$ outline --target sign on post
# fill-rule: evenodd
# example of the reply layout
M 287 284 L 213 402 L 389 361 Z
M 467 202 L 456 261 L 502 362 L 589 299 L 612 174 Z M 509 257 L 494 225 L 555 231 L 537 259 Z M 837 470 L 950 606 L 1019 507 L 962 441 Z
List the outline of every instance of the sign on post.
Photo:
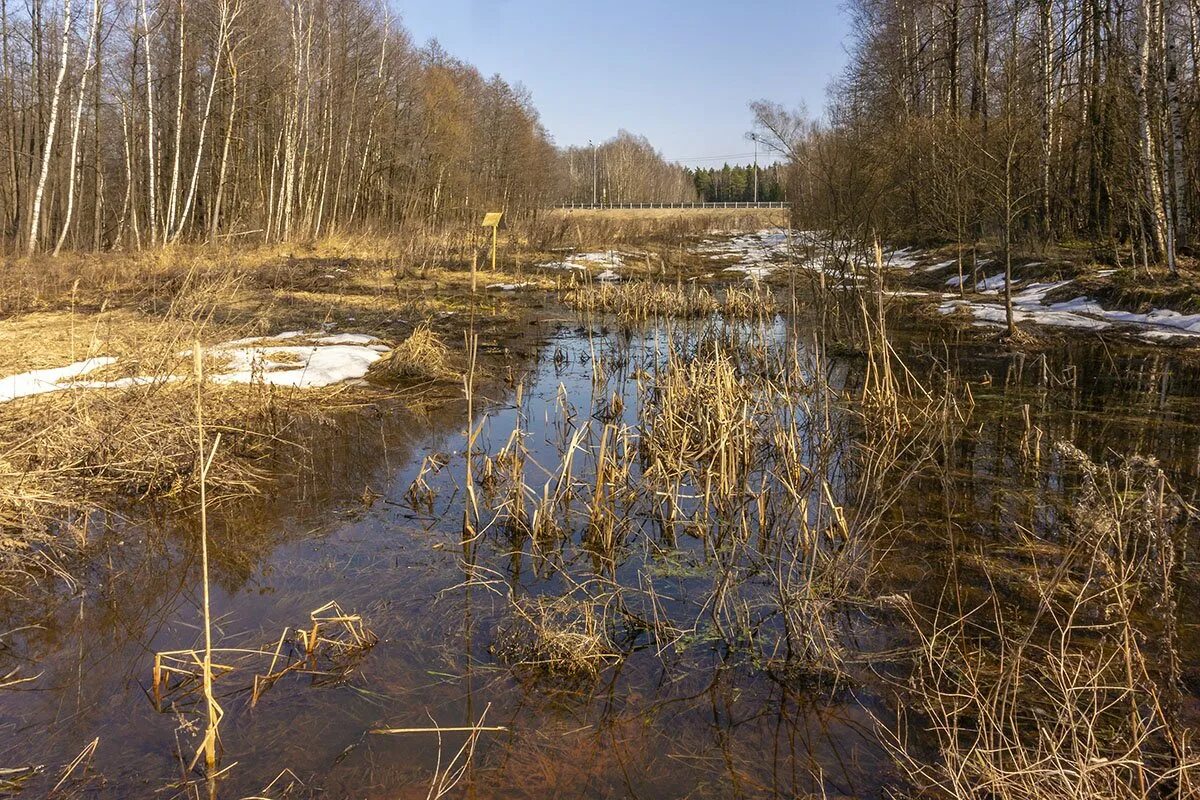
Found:
M 481 227 L 490 227 L 492 230 L 492 240 L 491 263 L 492 273 L 496 271 L 498 231 L 503 221 L 503 212 L 488 212 L 485 216 Z M 476 279 L 473 260 L 472 281 L 472 290 L 474 293 L 476 286 Z

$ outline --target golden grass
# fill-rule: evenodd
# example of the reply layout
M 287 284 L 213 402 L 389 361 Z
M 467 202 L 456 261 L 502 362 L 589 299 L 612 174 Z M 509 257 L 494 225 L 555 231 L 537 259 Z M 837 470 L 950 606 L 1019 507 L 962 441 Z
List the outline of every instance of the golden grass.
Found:
M 511 666 L 534 674 L 578 679 L 596 676 L 603 664 L 620 658 L 610 641 L 607 627 L 609 623 L 605 609 L 591 599 L 578 599 L 567 595 L 558 597 L 544 597 L 519 600 L 514 599 L 511 606 L 514 618 L 500 630 L 491 650 L 495 656 Z
M 427 323 L 421 323 L 412 334 L 371 367 L 368 374 L 371 379 L 378 381 L 396 381 L 449 379 L 458 375 L 452 368 L 450 350 Z
M 613 314 L 624 319 L 642 322 L 657 318 L 700 319 L 719 314 L 728 319 L 751 319 L 774 315 L 777 305 L 772 291 L 761 284 L 744 287 L 732 286 L 716 291 L 690 283 L 682 285 L 638 281 L 617 283 L 586 283 L 569 290 L 564 295 L 565 302 L 576 310 L 591 313 Z
M 786 209 L 696 209 L 595 210 L 574 209 L 549 211 L 540 216 L 535 222 L 516 234 L 531 248 L 544 251 L 565 247 L 590 247 L 634 243 L 679 243 L 688 238 L 724 231 L 749 231 L 786 225 L 790 212 Z

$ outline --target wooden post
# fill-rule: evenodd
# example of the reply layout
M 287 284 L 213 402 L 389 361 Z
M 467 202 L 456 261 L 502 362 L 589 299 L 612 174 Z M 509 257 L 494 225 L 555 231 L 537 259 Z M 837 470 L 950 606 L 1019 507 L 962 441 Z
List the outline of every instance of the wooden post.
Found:
M 488 212 L 485 216 L 482 223 L 482 227 L 491 227 L 492 233 L 491 270 L 495 274 L 497 266 L 497 258 L 498 230 L 503 218 L 503 212 Z

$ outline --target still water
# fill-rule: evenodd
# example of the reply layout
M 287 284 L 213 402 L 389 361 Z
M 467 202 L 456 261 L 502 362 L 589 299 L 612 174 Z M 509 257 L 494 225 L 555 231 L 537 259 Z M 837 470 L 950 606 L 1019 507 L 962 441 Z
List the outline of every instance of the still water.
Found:
M 379 641 L 369 650 L 282 677 L 252 706 L 249 672 L 234 672 L 220 680 L 223 797 L 426 797 L 439 762 L 443 768 L 465 740 L 462 733 L 376 734 L 371 730 L 483 724 L 505 729 L 481 734 L 470 766 L 454 794 L 473 797 L 881 797 L 898 781 L 878 728 L 895 724 L 896 676 L 902 673 L 904 638 L 883 616 L 857 617 L 847 626 L 848 672 L 842 680 L 807 681 L 718 643 L 702 631 L 666 646 L 643 629 L 614 642 L 621 652 L 594 675 L 562 679 L 508 665 L 495 646 L 512 619 L 509 597 L 561 593 L 563 573 L 583 579 L 595 566 L 582 547 L 567 547 L 549 556 L 487 521 L 500 501 L 479 488 L 482 534 L 464 547 L 467 405 L 457 399 L 428 416 L 395 409 L 357 416 L 310 438 L 310 469 L 259 499 L 221 508 L 213 524 L 213 611 L 219 648 L 273 648 L 285 630 L 308 625 L 310 612 L 332 601 L 360 617 Z M 136 517 L 91 520 L 97 558 L 77 584 L 39 597 L 0 597 L 0 673 L 36 678 L 0 695 L 0 768 L 41 767 L 20 795 L 45 797 L 77 755 L 96 739 L 95 749 L 58 790 L 62 796 L 113 798 L 194 796 L 187 765 L 199 745 L 203 719 L 194 695 L 179 691 L 156 704 L 152 684 L 154 653 L 198 647 L 202 641 L 194 513 L 157 516 L 142 509 Z M 1016 526 L 1051 528 L 1071 490 L 1050 449 L 1067 439 L 1097 459 L 1128 452 L 1158 457 L 1185 498 L 1194 500 L 1200 443 L 1200 375 L 1189 353 L 1123 348 L 1081 339 L 1042 355 L 1018 355 L 988 346 L 943 341 L 944 332 L 910 330 L 897 345 L 916 374 L 946 368 L 971 390 L 970 419 L 935 466 L 907 484 L 887 515 L 877 594 L 905 592 L 933 603 L 946 581 L 945 544 L 952 537 L 1001 550 Z M 647 374 L 679 340 L 661 331 L 563 325 L 546 331 L 543 344 L 515 376 L 522 387 L 485 385 L 476 401 L 476 478 L 519 426 L 525 433 L 527 482 L 538 491 L 556 474 L 570 434 L 608 422 L 635 425 Z M 645 544 L 627 548 L 612 575 L 622 586 L 652 585 L 665 614 L 695 619 L 712 584 L 702 538 L 682 535 L 665 542 L 639 526 Z M 823 365 L 834 390 L 853 391 L 862 377 L 862 360 L 846 357 Z M 578 460 L 581 481 L 593 471 L 598 436 L 588 436 Z M 787 348 L 790 332 L 777 320 L 760 337 Z M 1199 665 L 1194 629 L 1185 632 L 1185 667 Z M 1183 618 L 1196 609 L 1190 592 Z

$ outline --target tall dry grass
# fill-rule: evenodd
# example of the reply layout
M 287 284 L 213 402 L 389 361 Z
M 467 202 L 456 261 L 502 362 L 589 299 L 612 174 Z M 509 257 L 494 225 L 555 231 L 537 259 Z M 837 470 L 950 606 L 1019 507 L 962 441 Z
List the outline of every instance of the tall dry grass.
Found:
M 1155 462 L 1135 458 L 1099 465 L 1069 444 L 1059 444 L 1057 454 L 1076 474 L 1081 485 L 1068 517 L 1050 541 L 1030 542 L 1042 557 L 1033 560 L 1038 599 L 1030 614 L 1004 603 L 1000 596 L 971 608 L 947 607 L 924 611 L 902 597 L 897 604 L 917 638 L 917 653 L 907 695 L 914 704 L 912 721 L 931 731 L 938 755 L 932 760 L 900 731 L 888 738 L 898 762 L 918 789 L 951 797 L 1003 800 L 1082 800 L 1093 798 L 1191 798 L 1200 794 L 1200 756 L 1180 718 L 1182 705 L 1178 607 L 1179 561 L 1186 539 L 1194 534 L 1194 513 L 1172 488 Z
M 320 418 L 322 409 L 294 393 L 261 384 L 235 386 L 196 381 L 189 354 L 195 341 L 245 333 L 247 329 L 222 326 L 214 318 L 239 288 L 239 278 L 231 272 L 214 277 L 187 275 L 160 315 L 144 317 L 122 329 L 118 363 L 88 377 L 107 380 L 139 377 L 122 388 L 65 391 L 17 399 L 0 406 L 0 572 L 33 574 L 56 549 L 66 551 L 85 545 L 86 525 L 78 528 L 78 539 L 52 535 L 72 513 L 84 513 L 98 507 L 116 509 L 130 502 L 158 499 L 190 504 L 199 494 L 195 430 L 200 413 L 224 443 L 212 461 L 207 477 L 209 501 L 215 504 L 263 491 L 294 450 L 293 432 L 299 420 Z M 108 342 L 83 337 L 74 358 L 113 353 Z M 193 402 L 199 387 L 200 405 Z

